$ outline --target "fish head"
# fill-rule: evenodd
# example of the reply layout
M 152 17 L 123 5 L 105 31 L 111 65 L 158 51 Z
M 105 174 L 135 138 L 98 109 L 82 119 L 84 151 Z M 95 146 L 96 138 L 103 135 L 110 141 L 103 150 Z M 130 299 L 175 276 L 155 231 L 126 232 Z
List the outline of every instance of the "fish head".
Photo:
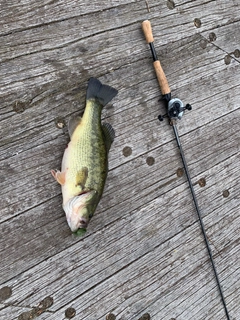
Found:
M 68 224 L 72 232 L 75 232 L 80 229 L 86 229 L 91 218 L 92 218 L 94 211 L 96 207 L 96 196 L 97 192 L 95 191 L 90 191 L 85 193 L 84 193 L 74 197 L 69 200 L 63 207 L 64 211 L 65 211 Z

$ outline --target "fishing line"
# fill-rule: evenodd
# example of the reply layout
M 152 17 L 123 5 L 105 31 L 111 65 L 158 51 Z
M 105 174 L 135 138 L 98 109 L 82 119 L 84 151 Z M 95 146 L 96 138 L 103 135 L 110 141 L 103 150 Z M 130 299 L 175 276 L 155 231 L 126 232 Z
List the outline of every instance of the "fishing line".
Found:
M 191 105 L 187 104 L 185 107 L 182 101 L 177 98 L 171 99 L 171 91 L 168 82 L 161 65 L 156 53 L 154 45 L 154 40 L 151 26 L 150 21 L 146 20 L 142 22 L 142 27 L 147 43 L 149 44 L 153 59 L 153 64 L 156 74 L 162 95 L 162 99 L 167 103 L 167 114 L 170 120 L 170 123 L 173 129 L 175 137 L 180 153 L 182 161 L 191 193 L 198 217 L 200 225 L 211 263 L 222 302 L 227 319 L 230 320 L 229 312 L 228 311 L 218 275 L 214 261 L 212 251 L 208 240 L 203 221 L 201 215 L 198 203 L 189 172 L 187 164 L 178 133 L 177 128 L 177 120 L 181 119 L 183 115 L 185 110 L 191 110 Z M 161 121 L 164 119 L 161 115 L 157 118 Z

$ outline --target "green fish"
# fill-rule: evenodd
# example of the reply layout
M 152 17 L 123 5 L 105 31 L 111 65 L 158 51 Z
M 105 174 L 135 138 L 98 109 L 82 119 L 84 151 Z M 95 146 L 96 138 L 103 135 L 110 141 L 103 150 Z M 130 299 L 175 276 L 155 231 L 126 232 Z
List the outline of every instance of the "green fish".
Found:
M 86 97 L 86 105 L 84 113 L 82 117 L 74 117 L 69 120 L 68 129 L 69 129 L 70 141 L 64 153 L 62 161 L 61 171 L 52 170 L 51 172 L 54 178 L 61 184 L 63 200 L 63 208 L 66 214 L 68 224 L 72 232 L 77 232 L 77 234 L 83 234 L 87 227 L 89 222 L 92 217 L 101 198 L 108 172 L 108 154 L 115 135 L 113 128 L 109 123 L 101 123 L 101 116 L 102 108 L 116 96 L 119 91 L 107 85 L 103 85 L 97 78 L 90 78 L 88 85 Z

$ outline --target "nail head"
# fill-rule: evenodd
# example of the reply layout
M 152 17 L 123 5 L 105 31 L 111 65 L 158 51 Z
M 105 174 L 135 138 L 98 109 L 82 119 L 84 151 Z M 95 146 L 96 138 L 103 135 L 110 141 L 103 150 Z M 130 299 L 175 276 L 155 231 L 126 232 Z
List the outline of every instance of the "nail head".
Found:
M 131 155 L 132 153 L 132 148 L 128 146 L 127 146 L 125 147 L 124 147 L 122 151 L 124 156 L 127 157 Z
M 223 197 L 226 198 L 229 196 L 230 192 L 228 190 L 224 190 L 223 193 Z
M 194 21 L 194 25 L 198 28 L 202 27 L 201 26 L 201 20 L 199 18 L 195 18 Z
M 229 65 L 231 62 L 231 56 L 230 55 L 226 55 L 224 58 L 224 61 L 226 65 Z
M 209 39 L 211 43 L 212 42 L 216 40 L 217 38 L 215 33 L 213 32 L 212 31 L 209 35 Z
M 171 10 L 175 8 L 175 2 L 172 0 L 168 0 L 167 3 L 167 7 Z
M 206 185 L 206 181 L 205 178 L 200 178 L 198 181 L 198 183 L 200 187 L 204 187 Z
M 155 163 L 155 159 L 152 157 L 147 157 L 146 162 L 149 166 L 151 166 Z
M 12 294 L 12 289 L 10 287 L 6 286 L 4 288 L 3 286 L 0 290 L 0 301 L 2 301 L 8 299 Z
M 178 177 L 182 177 L 184 173 L 184 172 L 183 168 L 178 168 L 176 172 L 176 173 Z
M 113 313 L 109 313 L 106 317 L 106 320 L 115 320 L 116 318 L 116 317 Z
M 70 307 L 71 308 L 67 308 L 65 312 L 65 316 L 69 319 L 73 318 L 76 314 L 76 310 L 75 309 Z

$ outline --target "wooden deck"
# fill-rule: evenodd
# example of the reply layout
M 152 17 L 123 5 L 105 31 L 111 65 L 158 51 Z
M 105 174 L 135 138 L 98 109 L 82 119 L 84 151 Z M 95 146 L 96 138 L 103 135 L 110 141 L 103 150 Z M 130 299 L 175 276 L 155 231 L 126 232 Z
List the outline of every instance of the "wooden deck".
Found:
M 1 18 L 0 23 L 0 186 L 1 190 L 0 205 L 0 320 L 51 319 L 106 320 L 129 320 L 147 319 L 156 320 L 222 320 L 226 318 L 186 179 L 181 170 L 182 164 L 172 130 L 167 121 L 159 123 L 157 116 L 165 113 L 152 64 L 151 54 L 141 29 L 141 22 L 148 18 L 152 23 L 156 49 L 168 79 L 174 97 L 178 97 L 193 107 L 178 124 L 178 128 L 216 264 L 231 320 L 240 320 L 240 197 L 239 193 L 240 89 L 240 6 L 239 0 L 222 0 L 168 1 L 148 0 L 149 14 L 145 1 L 122 0 L 81 2 L 76 0 L 0 1 Z M 103 118 L 112 124 L 116 132 L 116 138 L 110 152 L 109 163 L 110 170 L 103 197 L 84 237 L 79 239 L 70 233 L 62 208 L 60 188 L 50 175 L 50 170 L 60 167 L 62 155 L 69 138 L 65 124 L 71 115 L 81 113 L 84 109 L 87 82 L 91 75 L 120 90 L 118 96 L 104 109 Z

